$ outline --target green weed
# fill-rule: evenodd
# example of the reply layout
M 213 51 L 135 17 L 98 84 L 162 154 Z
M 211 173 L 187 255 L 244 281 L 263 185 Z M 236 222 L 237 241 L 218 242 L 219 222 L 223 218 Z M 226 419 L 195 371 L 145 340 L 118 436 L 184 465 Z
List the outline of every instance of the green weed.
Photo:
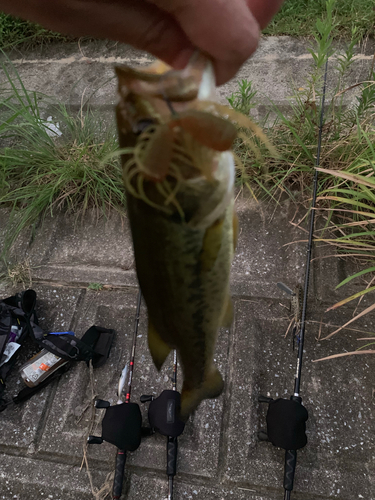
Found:
M 6 66 L 2 66 L 8 78 L 10 90 L 4 90 L 0 96 L 0 109 L 4 120 L 0 125 L 0 206 L 11 207 L 11 217 L 5 242 L 3 252 L 7 252 L 14 241 L 23 228 L 40 220 L 48 213 L 52 214 L 62 209 L 73 212 L 79 216 L 92 206 L 105 215 L 112 208 L 124 215 L 125 198 L 117 152 L 118 148 L 115 129 L 104 125 L 100 117 L 87 109 L 71 115 L 64 105 L 56 104 L 46 97 L 35 92 L 30 92 L 25 89 L 17 73 L 11 76 Z M 53 117 L 48 121 L 48 115 Z
M 252 109 L 256 108 L 257 104 L 255 98 L 257 91 L 252 88 L 252 82 L 242 78 L 241 82 L 237 82 L 238 84 L 238 90 L 229 97 L 226 98 L 229 104 L 233 109 L 246 115 L 249 115 Z
M 99 283 L 95 283 L 93 282 L 88 285 L 87 289 L 92 290 L 99 291 L 103 290 L 103 284 Z
M 245 185 L 252 183 L 252 189 L 257 196 L 266 195 L 278 200 L 284 192 L 293 198 L 308 198 L 314 169 L 321 109 L 321 101 L 325 64 L 333 49 L 331 34 L 337 24 L 334 13 L 337 9 L 337 0 L 327 0 L 325 17 L 317 20 L 314 36 L 311 45 L 312 65 L 310 74 L 305 85 L 292 96 L 288 112 L 284 113 L 274 105 L 272 109 L 276 118 L 267 124 L 269 138 L 279 152 L 279 158 L 273 158 L 259 142 L 260 155 L 255 155 L 241 140 L 236 143 L 235 151 L 244 166 L 244 170 L 238 174 L 239 183 Z M 342 83 L 353 62 L 354 46 L 358 39 L 357 29 L 352 32 L 353 40 L 348 42 L 345 52 L 337 59 L 336 68 L 328 67 L 331 73 L 335 68 L 340 76 L 336 88 L 330 88 L 330 94 L 336 96 L 326 107 L 321 158 L 321 164 L 327 168 L 342 168 L 353 163 L 360 155 L 366 155 L 374 141 L 375 134 L 371 126 L 371 117 L 375 109 L 375 89 L 374 74 L 372 70 L 367 81 L 359 85 L 360 91 L 356 105 L 348 110 L 343 104 L 343 95 L 351 89 L 342 89 Z M 230 104 L 237 109 L 241 108 L 248 100 L 244 89 L 250 89 L 253 96 L 256 92 L 251 83 L 242 81 L 237 92 L 229 100 Z M 333 183 L 332 176 L 321 174 L 319 182 L 321 191 Z
M 333 306 L 334 308 L 365 296 L 375 290 L 375 131 L 374 127 L 375 105 L 375 74 L 372 67 L 366 81 L 354 86 L 359 93 L 353 106 L 348 110 L 343 101 L 345 93 L 351 92 L 353 88 L 342 88 L 347 72 L 351 70 L 354 54 L 354 47 L 358 40 L 358 29 L 352 28 L 352 40 L 348 42 L 343 54 L 337 58 L 335 68 L 330 61 L 330 74 L 335 70 L 339 77 L 335 89 L 330 88 L 330 94 L 335 97 L 326 104 L 319 176 L 319 206 L 326 219 L 326 225 L 316 240 L 322 244 L 332 246 L 340 257 L 345 256 L 356 259 L 360 270 L 340 283 L 338 288 L 355 279 L 367 279 L 368 283 L 365 289 Z M 277 201 L 285 194 L 294 199 L 304 202 L 306 207 L 310 205 L 319 127 L 323 79 L 327 57 L 333 54 L 332 34 L 336 29 L 339 0 L 329 0 L 324 3 L 326 12 L 322 19 L 317 21 L 311 49 L 313 63 L 310 75 L 303 88 L 296 92 L 286 114 L 273 105 L 276 120 L 268 124 L 268 136 L 280 154 L 278 158 L 271 157 L 259 142 L 260 156 L 249 149 L 244 141 L 238 140 L 235 150 L 245 168 L 238 173 L 238 181 L 256 196 L 269 196 Z M 237 94 L 245 99 L 243 88 L 254 88 L 242 82 Z M 235 100 L 232 95 L 230 103 L 233 107 L 242 102 L 240 97 Z M 368 309 L 367 313 L 375 309 L 375 304 Z
M 316 20 L 324 15 L 326 8 L 326 4 L 325 0 L 286 0 L 281 10 L 269 25 L 263 32 L 270 35 L 314 36 Z M 373 0 L 337 0 L 333 13 L 337 21 L 332 31 L 332 36 L 336 37 L 340 36 L 350 38 L 354 27 L 357 31 L 357 36 L 361 38 L 374 33 L 375 15 Z
M 68 41 L 71 38 L 46 29 L 38 25 L 0 12 L 0 48 L 4 50 L 15 46 L 21 44 L 27 47 L 31 47 L 36 45 L 40 45 L 44 43 Z

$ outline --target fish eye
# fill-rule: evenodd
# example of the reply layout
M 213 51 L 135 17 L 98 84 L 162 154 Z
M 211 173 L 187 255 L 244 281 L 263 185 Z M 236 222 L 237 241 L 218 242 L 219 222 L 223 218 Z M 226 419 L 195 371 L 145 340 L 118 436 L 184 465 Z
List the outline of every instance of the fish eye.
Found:
M 139 135 L 151 125 L 156 123 L 156 120 L 152 119 L 153 118 L 150 118 L 146 119 L 142 119 L 137 122 L 133 127 L 133 130 L 134 134 Z

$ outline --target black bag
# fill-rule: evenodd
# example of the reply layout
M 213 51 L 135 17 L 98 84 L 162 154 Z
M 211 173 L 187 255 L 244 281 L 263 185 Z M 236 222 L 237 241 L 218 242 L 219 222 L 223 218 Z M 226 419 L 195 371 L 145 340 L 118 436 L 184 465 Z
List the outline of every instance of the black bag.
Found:
M 67 333 L 57 334 L 44 331 L 39 325 L 35 310 L 36 302 L 36 292 L 30 289 L 0 301 L 0 361 L 4 353 L 11 343 L 21 346 L 29 336 L 41 349 L 45 349 L 60 357 L 69 361 L 84 361 L 88 364 L 91 359 L 95 368 L 103 365 L 108 357 L 113 340 L 115 331 L 93 325 L 88 329 L 81 339 Z M 57 370 L 49 377 L 35 387 L 26 387 L 12 400 L 16 403 L 20 403 L 26 400 L 70 368 L 71 363 L 67 363 Z M 5 389 L 5 380 L 9 372 L 16 362 L 20 348 L 16 349 L 3 363 L 0 367 L 0 412 L 8 405 L 3 397 Z

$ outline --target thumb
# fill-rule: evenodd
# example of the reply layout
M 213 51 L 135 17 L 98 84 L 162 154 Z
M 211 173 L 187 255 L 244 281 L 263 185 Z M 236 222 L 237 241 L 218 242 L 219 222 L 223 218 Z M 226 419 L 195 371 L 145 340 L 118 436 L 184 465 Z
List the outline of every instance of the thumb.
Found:
M 239 68 L 250 56 L 256 50 L 260 33 L 260 29 L 257 21 L 253 15 L 246 0 L 152 0 L 147 0 L 174 17 L 194 46 L 211 56 L 214 62 L 218 84 L 224 83 L 235 75 Z

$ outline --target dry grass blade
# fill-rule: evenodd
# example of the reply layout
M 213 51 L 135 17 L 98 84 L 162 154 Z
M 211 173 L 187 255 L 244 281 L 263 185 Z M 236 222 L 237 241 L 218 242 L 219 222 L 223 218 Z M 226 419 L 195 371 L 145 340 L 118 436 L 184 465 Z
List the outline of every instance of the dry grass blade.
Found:
M 336 94 L 334 97 L 337 97 L 347 92 L 348 91 L 353 89 L 359 86 L 361 86 L 367 83 L 370 86 L 375 84 L 375 82 L 367 80 L 352 85 L 344 89 L 337 93 Z
M 360 298 L 354 311 L 353 316 L 355 315 L 357 310 L 361 303 L 364 297 L 364 293 Z M 368 284 L 367 283 L 366 290 L 370 289 L 370 288 L 372 284 L 375 280 L 375 275 Z
M 375 188 L 375 180 L 371 181 L 367 178 L 361 175 L 357 174 L 351 174 L 347 172 L 334 170 L 330 169 L 325 169 L 320 167 L 316 167 L 316 170 L 330 175 L 334 177 L 338 177 L 351 181 L 355 183 L 359 183 L 366 186 L 371 188 Z
M 354 351 L 347 353 L 341 353 L 322 358 L 316 360 L 312 360 L 312 362 L 318 362 L 326 360 L 332 359 L 349 356 L 355 355 L 374 354 L 375 354 L 375 348 L 374 350 Z
M 322 339 L 322 340 L 326 340 L 330 338 L 334 335 L 340 331 L 348 325 L 355 321 L 361 317 L 369 313 L 375 309 L 375 303 L 374 303 L 356 316 L 346 323 L 341 327 Z
M 373 290 L 375 290 L 375 286 L 373 287 L 367 288 L 347 298 L 340 301 L 327 309 L 326 312 L 337 309 L 338 308 L 347 303 L 360 297 Z

